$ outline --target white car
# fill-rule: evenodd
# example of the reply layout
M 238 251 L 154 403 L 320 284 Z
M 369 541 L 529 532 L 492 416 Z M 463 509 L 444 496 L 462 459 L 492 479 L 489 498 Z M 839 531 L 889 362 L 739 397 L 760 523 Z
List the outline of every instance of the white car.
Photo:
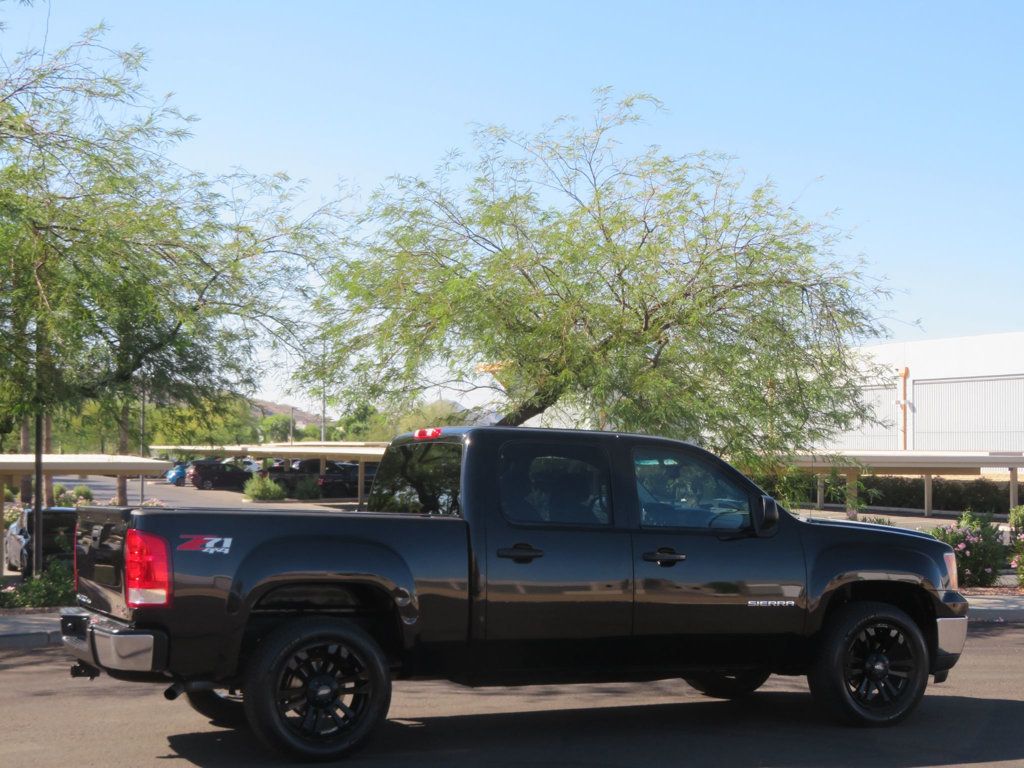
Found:
M 255 474 L 262 470 L 262 465 L 260 462 L 248 457 L 240 458 L 230 457 L 223 460 L 222 463 L 227 464 L 235 464 L 251 474 Z

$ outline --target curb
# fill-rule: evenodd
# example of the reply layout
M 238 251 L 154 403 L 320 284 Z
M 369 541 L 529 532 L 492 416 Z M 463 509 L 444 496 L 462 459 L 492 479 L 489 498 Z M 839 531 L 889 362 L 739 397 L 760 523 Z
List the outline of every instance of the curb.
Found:
M 61 631 L 58 629 L 44 632 L 32 632 L 16 634 L 0 635 L 0 650 L 28 650 L 61 645 L 62 641 Z

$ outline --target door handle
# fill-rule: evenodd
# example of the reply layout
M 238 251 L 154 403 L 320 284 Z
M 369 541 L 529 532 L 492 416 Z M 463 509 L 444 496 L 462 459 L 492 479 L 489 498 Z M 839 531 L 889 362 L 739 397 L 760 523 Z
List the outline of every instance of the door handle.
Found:
M 660 567 L 670 567 L 677 562 L 686 560 L 686 555 L 681 553 L 677 553 L 671 548 L 665 547 L 653 552 L 647 552 L 642 555 L 644 561 L 657 563 Z
M 515 562 L 520 563 L 528 563 L 535 559 L 543 556 L 543 550 L 537 549 L 526 543 L 519 543 L 510 548 L 499 548 L 497 551 L 497 556 L 502 558 L 511 559 Z

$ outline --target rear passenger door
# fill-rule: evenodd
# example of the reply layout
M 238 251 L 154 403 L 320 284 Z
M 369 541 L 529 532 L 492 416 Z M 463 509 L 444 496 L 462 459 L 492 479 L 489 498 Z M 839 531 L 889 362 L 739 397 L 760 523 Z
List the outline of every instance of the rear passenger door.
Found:
M 504 441 L 497 449 L 498 470 L 488 522 L 486 563 L 487 583 L 486 626 L 488 665 L 491 670 L 530 669 L 610 668 L 627 663 L 632 617 L 632 565 L 629 533 L 618 519 L 612 491 L 611 458 L 601 442 L 590 440 L 522 438 Z

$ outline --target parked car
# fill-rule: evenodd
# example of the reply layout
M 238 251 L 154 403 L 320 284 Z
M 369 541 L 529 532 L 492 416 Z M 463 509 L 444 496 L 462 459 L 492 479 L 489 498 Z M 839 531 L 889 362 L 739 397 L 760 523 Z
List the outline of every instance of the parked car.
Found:
M 354 498 L 358 496 L 358 463 L 352 462 L 329 462 L 327 471 L 318 477 L 318 484 L 321 489 L 321 496 L 325 498 Z M 363 494 L 367 495 L 372 485 L 379 463 L 375 462 L 367 462 L 364 466 L 364 475 Z
M 221 459 L 217 457 L 210 458 L 196 459 L 189 462 L 186 466 L 185 478 L 184 483 L 187 485 L 194 485 L 194 476 L 197 466 L 201 465 L 216 464 L 221 464 Z
M 254 474 L 262 471 L 262 465 L 260 462 L 248 457 L 229 457 L 222 460 L 222 464 L 232 464 L 251 474 Z
M 185 463 L 178 463 L 166 472 L 165 477 L 167 483 L 179 486 L 185 485 L 186 471 L 187 467 Z
M 279 467 L 275 464 L 270 470 L 262 470 L 264 476 L 268 477 L 284 489 L 287 495 L 293 495 L 297 484 L 306 477 L 315 481 L 320 475 L 320 458 L 307 459 L 286 460 Z
M 43 509 L 43 521 L 44 531 L 43 546 L 44 566 L 53 560 L 71 561 L 73 550 L 72 546 L 76 514 L 75 509 L 63 507 Z M 5 534 L 4 548 L 7 567 L 12 570 L 31 574 L 33 561 L 32 536 L 35 526 L 32 511 L 28 510 L 22 513 L 21 517 L 10 525 Z
M 250 473 L 235 464 L 227 464 L 219 462 L 211 463 L 198 463 L 193 466 L 191 481 L 194 486 L 205 490 L 216 489 L 223 489 L 242 490 L 245 484 L 251 477 Z

